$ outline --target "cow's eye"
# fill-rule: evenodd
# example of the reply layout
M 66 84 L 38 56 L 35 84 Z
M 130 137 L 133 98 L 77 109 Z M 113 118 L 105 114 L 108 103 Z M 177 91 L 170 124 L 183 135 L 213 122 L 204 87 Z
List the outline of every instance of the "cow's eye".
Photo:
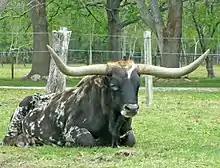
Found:
M 114 84 L 111 83 L 110 86 L 113 91 L 118 91 L 119 89 L 119 87 Z

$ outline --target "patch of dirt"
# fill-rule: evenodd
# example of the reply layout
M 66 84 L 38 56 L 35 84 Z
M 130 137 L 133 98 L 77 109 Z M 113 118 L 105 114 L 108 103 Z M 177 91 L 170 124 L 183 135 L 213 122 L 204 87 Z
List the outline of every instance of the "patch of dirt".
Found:
M 185 76 L 180 78 L 174 79 L 170 79 L 158 78 L 154 78 L 154 81 L 152 82 L 157 83 L 161 83 L 165 84 L 174 83 L 198 83 L 198 80 L 193 80 L 188 78 L 188 76 Z
M 103 162 L 108 162 L 112 161 L 112 159 L 103 155 L 104 156 L 99 156 L 92 159 L 90 160 L 95 161 L 102 162 L 105 161 Z
M 131 156 L 135 155 L 136 152 L 131 150 L 121 149 L 123 150 L 119 150 L 118 153 L 117 151 L 115 155 L 124 156 Z

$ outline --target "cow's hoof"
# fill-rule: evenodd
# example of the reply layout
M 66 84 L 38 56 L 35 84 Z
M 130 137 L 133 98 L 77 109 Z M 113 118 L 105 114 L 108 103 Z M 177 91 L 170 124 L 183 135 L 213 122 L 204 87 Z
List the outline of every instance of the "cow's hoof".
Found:
M 129 147 L 133 147 L 134 146 L 136 142 L 135 137 L 133 133 L 134 132 L 129 132 L 126 136 L 121 139 L 121 141 L 120 145 Z
M 117 144 L 112 144 L 112 148 L 119 148 L 121 147 Z

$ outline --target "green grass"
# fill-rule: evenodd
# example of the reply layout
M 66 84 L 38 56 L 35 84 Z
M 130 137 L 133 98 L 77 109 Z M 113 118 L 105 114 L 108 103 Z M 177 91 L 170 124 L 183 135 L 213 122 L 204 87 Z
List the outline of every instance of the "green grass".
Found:
M 213 79 L 212 79 L 205 77 L 189 77 L 189 80 L 177 79 L 172 79 L 168 80 L 166 79 L 159 79 L 159 80 L 154 82 L 154 87 L 212 87 L 216 88 L 220 87 L 220 77 L 216 77 Z M 144 85 L 143 81 L 142 82 Z
M 214 68 L 214 70 L 216 77 L 212 79 L 208 78 L 207 77 L 207 72 L 205 66 L 201 66 L 197 69 L 188 75 L 189 80 L 178 79 L 172 80 L 161 80 L 154 82 L 154 86 L 159 87 L 220 87 L 220 67 L 219 65 L 215 65 Z
M 179 81 L 178 79 L 172 80 L 160 80 L 153 83 L 154 87 L 213 87 L 217 88 L 220 87 L 220 77 L 216 77 L 215 79 L 205 78 L 196 78 L 192 77 L 191 79 L 190 77 L 190 81 L 186 81 L 181 79 Z M 29 86 L 42 87 L 46 86 L 46 81 L 33 81 L 29 80 L 21 81 L 20 78 L 16 78 L 13 80 L 12 80 L 8 78 L 0 78 L 0 86 Z M 79 82 L 80 78 L 72 78 L 68 77 L 67 86 L 68 87 L 72 87 L 76 85 Z M 144 77 L 142 77 L 141 80 L 141 86 L 144 86 Z
M 31 66 L 30 64 L 27 64 L 25 68 L 24 65 L 20 64 L 16 64 L 15 66 L 15 70 L 14 79 L 11 78 L 11 68 L 9 64 L 6 64 L 2 67 L 0 67 L 0 86 L 32 86 L 41 87 L 46 86 L 46 81 L 39 81 L 23 80 L 22 82 L 21 78 L 28 74 L 30 72 Z M 68 77 L 67 84 L 67 86 L 74 86 L 79 82 L 80 78 L 74 78 Z
M 48 146 L 28 148 L 0 147 L 0 167 L 3 168 L 30 168 L 50 168 L 58 167 L 62 168 L 71 167 L 75 168 L 94 167 L 98 168 L 109 167 L 134 168 L 138 167 L 163 168 L 205 168 L 216 168 L 220 167 L 220 148 L 219 144 L 220 136 L 220 109 L 219 104 L 220 94 L 216 93 L 190 92 L 154 92 L 154 101 L 152 106 L 148 107 L 144 104 L 145 96 L 142 91 L 139 96 L 140 104 L 140 113 L 133 119 L 133 127 L 136 138 L 136 145 L 132 148 L 121 147 L 121 149 L 103 148 L 64 148 Z M 7 125 L 12 113 L 21 99 L 25 96 L 40 91 L 32 90 L 20 90 L 0 89 L 0 139 L 2 139 L 7 130 Z M 133 156 L 128 156 L 117 154 L 122 149 L 126 149 L 134 152 Z
M 42 87 L 46 86 L 46 82 L 48 81 L 35 81 L 37 82 L 30 80 L 25 80 L 21 81 L 20 78 L 16 78 L 12 80 L 7 78 L 0 78 L 0 86 L 29 86 L 38 87 Z M 80 78 L 68 78 L 67 85 L 69 87 L 75 86 L 80 80 Z
M 189 81 L 180 79 L 170 80 L 157 80 L 154 82 L 154 86 L 157 87 L 220 87 L 220 66 L 214 66 L 214 67 L 216 78 L 212 79 L 205 77 L 207 76 L 205 67 L 201 66 L 196 70 L 190 74 L 189 75 Z M 28 64 L 25 68 L 22 64 L 16 65 L 15 66 L 15 77 L 12 81 L 11 77 L 11 73 L 10 66 L 11 65 L 7 64 L 3 66 L 5 67 L 0 67 L 0 86 L 46 86 L 46 81 L 40 81 L 36 82 L 28 80 L 24 81 L 20 81 L 21 77 L 25 76 L 30 70 L 32 65 Z M 72 77 L 68 77 L 67 84 L 68 88 L 69 87 L 76 85 L 76 83 L 81 79 Z M 141 85 L 144 86 L 144 77 L 142 77 L 141 81 Z

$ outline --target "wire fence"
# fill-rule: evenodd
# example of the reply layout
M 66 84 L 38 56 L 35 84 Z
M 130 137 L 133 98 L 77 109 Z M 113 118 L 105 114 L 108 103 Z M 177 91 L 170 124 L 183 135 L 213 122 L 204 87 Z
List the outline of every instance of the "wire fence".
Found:
M 135 62 L 140 63 L 144 63 L 144 37 L 140 35 L 124 36 L 115 37 L 120 41 L 120 45 L 119 50 L 115 51 L 109 51 L 109 46 L 108 42 L 109 36 L 105 34 L 82 34 L 72 33 L 69 45 L 68 54 L 68 64 L 89 64 L 91 59 L 93 64 L 100 63 L 105 63 L 110 60 L 112 60 L 110 53 L 120 54 L 120 57 L 127 55 L 131 56 Z M 4 64 L 10 64 L 12 61 L 12 56 L 16 64 L 31 64 L 33 53 L 36 52 L 40 53 L 43 52 L 48 52 L 46 51 L 33 51 L 32 43 L 33 39 L 33 33 L 0 33 L 1 40 L 0 43 L 0 63 L 3 67 Z M 181 38 L 181 49 L 180 53 L 162 53 L 167 55 L 176 54 L 180 54 L 180 65 L 184 65 L 188 64 L 194 60 L 203 53 L 199 43 L 199 39 L 191 38 Z M 210 55 L 212 57 L 213 65 L 220 64 L 220 46 L 219 39 L 213 38 L 207 38 L 205 43 L 211 44 L 212 49 Z M 158 51 L 158 48 L 156 39 L 152 37 L 152 63 L 155 65 L 160 65 L 161 61 L 161 56 Z

